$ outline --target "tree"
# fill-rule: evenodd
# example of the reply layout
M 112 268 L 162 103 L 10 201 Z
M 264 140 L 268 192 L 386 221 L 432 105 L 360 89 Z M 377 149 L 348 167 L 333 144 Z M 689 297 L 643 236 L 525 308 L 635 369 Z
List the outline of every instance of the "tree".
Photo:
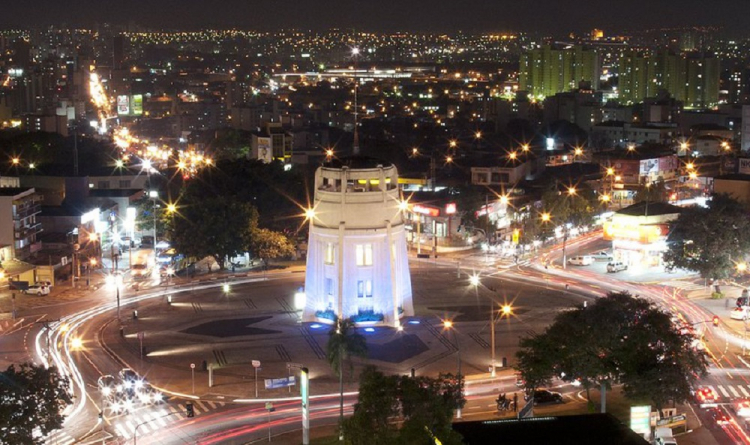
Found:
M 358 401 L 355 405 L 353 415 L 343 422 L 343 429 L 347 445 L 371 445 L 390 444 L 402 445 L 442 443 L 446 445 L 461 444 L 461 437 L 451 427 L 452 418 L 457 405 L 454 397 L 458 392 L 455 386 L 455 379 L 450 375 L 441 375 L 437 378 L 400 376 L 386 376 L 371 366 L 367 366 L 361 374 Z
M 343 425 L 343 369 L 345 362 L 348 366 L 350 374 L 353 372 L 353 364 L 351 360 L 352 356 L 363 357 L 367 355 L 367 346 L 365 338 L 356 331 L 356 327 L 354 322 L 351 318 L 347 319 L 342 319 L 335 317 L 333 326 L 329 332 L 329 339 L 327 345 L 327 359 L 334 372 L 339 377 L 340 391 L 340 424 Z
M 171 239 L 177 251 L 191 257 L 202 258 L 209 256 L 214 258 L 222 271 L 225 267 L 227 259 L 247 251 L 251 243 L 253 234 L 257 229 L 258 211 L 252 206 L 234 198 L 220 195 L 207 200 L 200 197 L 195 197 L 188 193 L 182 198 L 178 213 L 171 218 Z
M 580 308 L 559 314 L 553 323 L 542 333 L 523 338 L 517 353 L 518 363 L 517 368 L 526 382 L 527 389 L 532 390 L 548 383 L 552 377 L 561 376 L 565 381 L 579 380 L 586 389 L 598 384 L 604 389 L 612 383 L 621 383 L 626 397 L 633 399 L 651 398 L 655 406 L 661 407 L 670 400 L 679 403 L 690 398 L 690 385 L 707 372 L 707 359 L 703 353 L 692 348 L 693 335 L 681 333 L 672 322 L 670 316 L 645 299 L 633 297 L 626 293 L 611 293 L 587 308 Z
M 68 379 L 60 375 L 55 367 L 47 369 L 43 366 L 39 366 L 29 363 L 25 363 L 18 366 L 12 365 L 0 374 L 0 443 L 25 445 L 43 443 L 42 438 L 54 430 L 62 427 L 64 416 L 60 413 L 71 401 L 68 393 L 69 387 Z M 42 437 L 35 438 L 33 432 L 38 427 Z
M 742 262 L 750 249 L 750 218 L 741 203 L 727 195 L 716 194 L 707 203 L 707 208 L 696 206 L 685 208 L 674 223 L 667 240 L 668 248 L 664 256 L 665 262 L 672 266 L 698 272 L 704 278 L 720 279 L 727 278 L 733 274 L 736 264 Z
M 253 255 L 264 260 L 267 266 L 269 260 L 287 256 L 291 256 L 294 252 L 294 246 L 286 236 L 281 233 L 262 228 L 255 228 L 252 232 L 252 236 L 250 244 L 250 249 Z
M 659 181 L 657 182 L 640 185 L 637 190 L 634 199 L 635 203 L 646 202 L 667 202 L 668 193 L 664 181 Z

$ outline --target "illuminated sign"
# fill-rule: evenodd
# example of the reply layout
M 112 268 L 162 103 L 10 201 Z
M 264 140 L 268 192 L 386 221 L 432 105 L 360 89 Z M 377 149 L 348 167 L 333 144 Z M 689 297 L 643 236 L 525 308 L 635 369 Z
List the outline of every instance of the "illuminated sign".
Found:
M 750 158 L 740 158 L 739 160 L 739 164 L 738 173 L 745 174 L 750 174 Z
M 604 223 L 604 239 L 609 241 L 616 240 L 629 240 L 644 243 L 652 243 L 661 239 L 668 233 L 668 227 L 665 225 L 654 225 L 626 224 L 612 221 Z
M 81 217 L 81 224 L 85 224 L 92 221 L 98 221 L 99 219 L 100 210 L 98 208 L 83 214 Z
M 456 204 L 454 203 L 448 203 L 445 207 L 445 213 L 448 215 L 455 214 L 457 210 Z
M 630 412 L 630 428 L 635 432 L 639 434 L 650 434 L 651 430 L 650 421 L 651 406 L 632 406 Z
M 435 217 L 439 216 L 440 210 L 435 208 L 427 207 L 420 205 L 415 205 L 411 208 L 413 212 Z
M 309 445 L 309 423 L 310 419 L 309 412 L 309 373 L 308 369 L 303 367 L 300 371 L 300 389 L 302 409 L 302 427 L 303 437 L 302 441 L 303 445 Z
M 133 115 L 142 115 L 143 113 L 143 96 L 141 95 L 133 95 L 131 98 L 131 104 L 132 108 L 131 111 Z
M 130 112 L 130 103 L 128 95 L 118 95 L 117 98 L 117 111 L 118 115 L 128 115 Z

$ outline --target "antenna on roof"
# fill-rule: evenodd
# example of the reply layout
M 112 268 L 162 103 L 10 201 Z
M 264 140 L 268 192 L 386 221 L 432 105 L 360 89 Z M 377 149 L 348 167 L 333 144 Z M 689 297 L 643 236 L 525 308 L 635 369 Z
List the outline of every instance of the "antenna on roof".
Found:
M 354 60 L 354 117 L 353 151 L 354 156 L 360 154 L 359 146 L 358 127 L 358 84 L 357 61 L 357 57 L 359 54 L 359 49 L 356 45 L 356 30 L 355 33 L 355 45 L 352 51 L 352 56 Z

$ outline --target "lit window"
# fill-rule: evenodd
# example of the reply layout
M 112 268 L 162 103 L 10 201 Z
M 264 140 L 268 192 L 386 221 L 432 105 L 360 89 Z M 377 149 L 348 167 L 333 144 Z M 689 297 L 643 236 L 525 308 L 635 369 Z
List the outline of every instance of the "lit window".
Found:
M 372 280 L 361 280 L 357 282 L 357 292 L 358 298 L 372 298 L 373 295 L 372 290 Z
M 324 260 L 326 265 L 333 265 L 334 263 L 334 244 L 332 243 L 326 243 L 325 250 L 325 256 Z
M 363 245 L 356 245 L 356 256 L 357 266 L 372 266 L 372 259 L 373 255 L 372 250 L 372 244 L 367 244 Z

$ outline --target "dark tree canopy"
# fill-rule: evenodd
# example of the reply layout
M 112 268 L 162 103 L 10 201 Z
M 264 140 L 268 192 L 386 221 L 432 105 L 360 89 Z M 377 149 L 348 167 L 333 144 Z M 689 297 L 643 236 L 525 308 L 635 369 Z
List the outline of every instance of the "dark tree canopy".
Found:
M 400 376 L 396 375 L 387 376 L 372 367 L 367 367 L 361 374 L 358 401 L 354 408 L 354 414 L 343 422 L 345 442 L 352 445 L 387 445 L 435 444 L 438 439 L 443 445 L 462 444 L 461 436 L 450 428 L 454 410 L 464 402 L 455 386 L 456 379 L 451 375 L 441 375 L 437 378 Z M 402 419 L 400 427 L 397 420 Z
M 668 240 L 668 249 L 664 256 L 666 262 L 676 267 L 698 272 L 705 278 L 722 279 L 731 276 L 734 272 L 737 263 L 744 261 L 745 256 L 750 250 L 750 219 L 743 205 L 727 195 L 716 194 L 707 202 L 708 208 L 696 206 L 685 208 L 673 225 Z
M 690 385 L 706 372 L 707 360 L 703 352 L 695 350 L 691 345 L 694 339 L 691 334 L 682 334 L 672 322 L 670 316 L 645 299 L 633 297 L 626 293 L 611 293 L 586 308 L 580 308 L 559 314 L 545 332 L 521 339 L 517 366 L 529 390 L 548 385 L 552 378 L 561 376 L 564 381 L 579 379 L 586 389 L 602 384 L 621 383 L 626 397 L 637 400 L 650 399 L 658 408 L 670 401 L 682 402 L 690 398 Z
M 59 374 L 54 367 L 48 369 L 27 363 L 18 366 L 12 365 L 0 374 L 0 443 L 26 445 L 43 443 L 42 438 L 33 438 L 33 431 L 38 427 L 41 434 L 45 436 L 54 430 L 62 427 L 64 418 L 61 412 L 71 401 L 68 391 L 69 383 L 67 379 Z

